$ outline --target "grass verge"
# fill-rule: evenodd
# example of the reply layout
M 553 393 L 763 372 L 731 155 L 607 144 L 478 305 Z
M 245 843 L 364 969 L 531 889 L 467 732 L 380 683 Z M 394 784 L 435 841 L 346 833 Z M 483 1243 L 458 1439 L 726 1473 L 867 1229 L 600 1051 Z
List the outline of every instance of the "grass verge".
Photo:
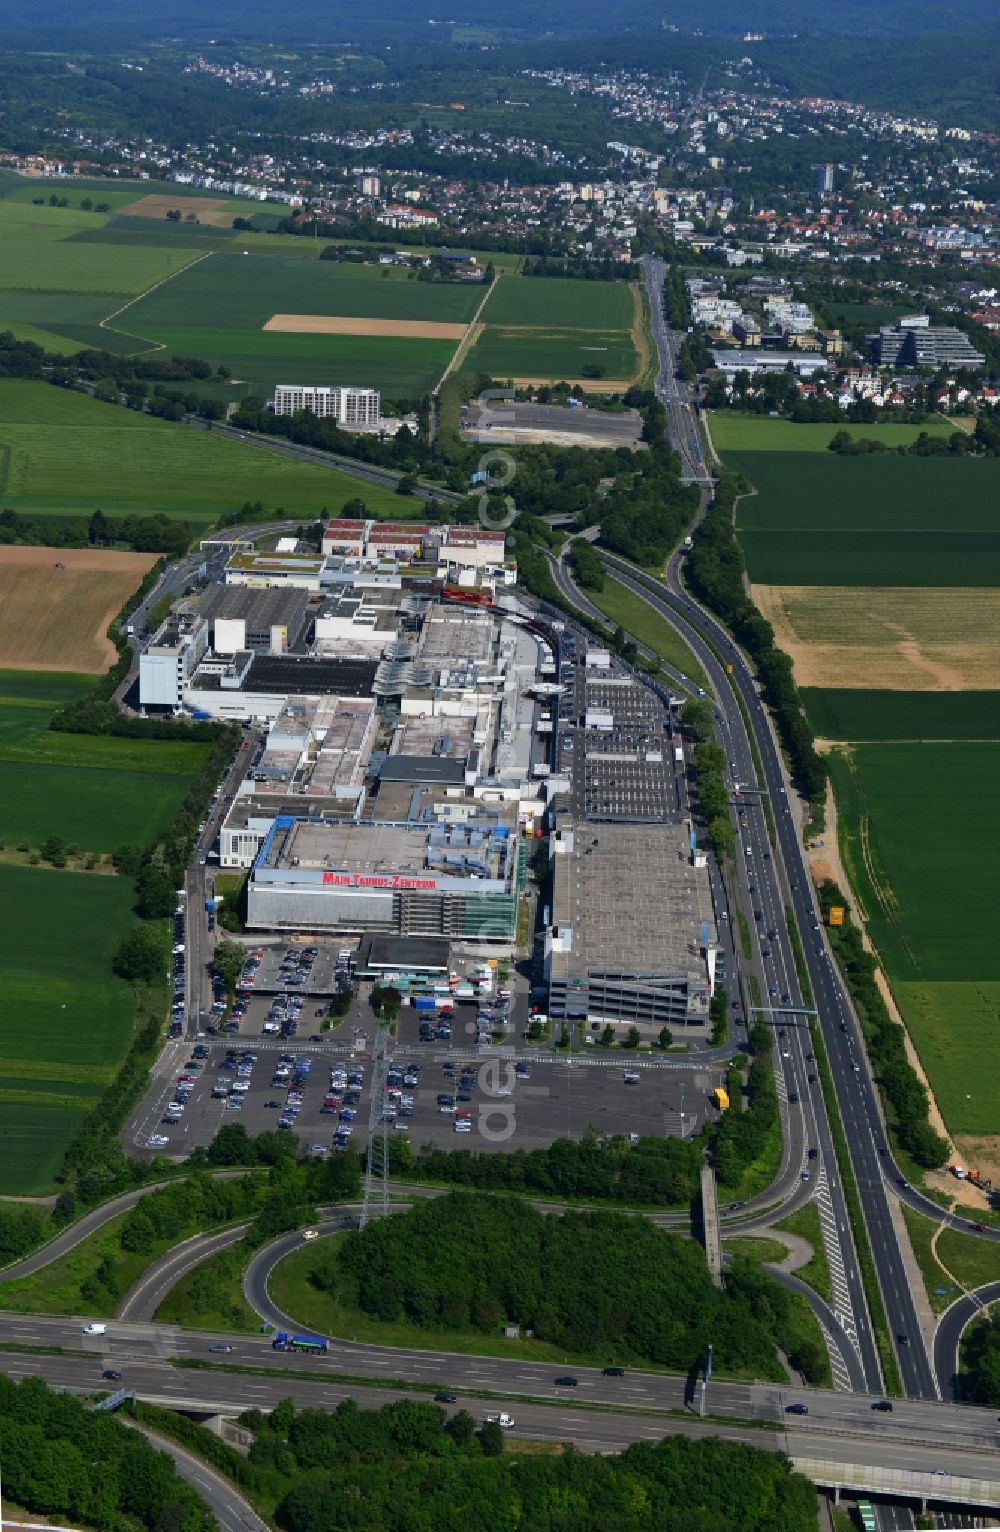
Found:
M 813 1256 L 807 1264 L 796 1269 L 794 1274 L 809 1285 L 827 1302 L 832 1302 L 833 1294 L 831 1277 L 822 1238 L 818 1208 L 815 1203 L 807 1203 L 786 1218 L 775 1224 L 775 1228 L 805 1238 L 813 1247 Z
M 811 1023 L 810 1031 L 850 1222 L 871 1322 L 882 1369 L 885 1393 L 901 1396 L 903 1391 L 862 1210 L 824 1043 L 818 1027 Z
M 804 1003 L 811 1008 L 815 1002 L 805 960 L 799 928 L 792 909 L 786 905 L 785 910 L 786 924 L 796 972 Z
M 657 657 L 707 689 L 707 679 L 695 655 L 672 626 L 645 601 L 617 581 L 605 566 L 607 582 L 602 592 L 587 590 L 586 595 L 601 611 L 630 635 L 650 649 Z
M 744 958 L 748 961 L 752 959 L 753 954 L 750 930 L 746 916 L 740 908 L 736 911 L 739 928 L 741 948 Z
M 993 1243 L 950 1229 L 943 1229 L 934 1245 L 934 1236 L 938 1224 L 904 1205 L 903 1214 L 915 1256 L 920 1267 L 931 1308 L 936 1313 L 942 1312 L 966 1289 L 975 1288 L 985 1283 L 1000 1280 L 1000 1254 Z

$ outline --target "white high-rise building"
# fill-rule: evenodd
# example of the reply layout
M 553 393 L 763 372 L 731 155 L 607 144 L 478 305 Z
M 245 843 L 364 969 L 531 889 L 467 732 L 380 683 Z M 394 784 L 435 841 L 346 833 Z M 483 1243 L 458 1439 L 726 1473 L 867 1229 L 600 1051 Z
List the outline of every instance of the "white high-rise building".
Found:
M 307 409 L 320 418 L 333 418 L 340 425 L 359 427 L 377 427 L 380 419 L 380 392 L 376 389 L 352 387 L 334 387 L 278 384 L 275 389 L 273 407 L 275 415 L 290 415 Z

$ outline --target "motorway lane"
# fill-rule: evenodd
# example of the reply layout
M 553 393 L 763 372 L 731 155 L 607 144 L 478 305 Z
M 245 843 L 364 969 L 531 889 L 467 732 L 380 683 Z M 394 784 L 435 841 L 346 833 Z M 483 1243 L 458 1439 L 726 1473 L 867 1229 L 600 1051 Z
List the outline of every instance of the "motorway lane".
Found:
M 2 1315 L 0 1331 L 6 1344 L 61 1346 L 74 1355 L 42 1356 L 6 1350 L 0 1357 L 4 1371 L 48 1374 L 56 1386 L 69 1375 L 95 1390 L 101 1387 L 100 1372 L 110 1365 L 123 1372 L 123 1386 L 175 1398 L 195 1397 L 237 1408 L 295 1392 L 299 1382 L 286 1369 L 316 1378 L 308 1387 L 338 1390 L 337 1397 L 369 1398 L 377 1391 L 352 1379 L 365 1375 L 400 1391 L 415 1385 L 470 1395 L 490 1394 L 514 1400 L 514 1412 L 556 1404 L 560 1420 L 580 1431 L 593 1429 L 621 1444 L 658 1430 L 656 1411 L 685 1410 L 690 1404 L 687 1379 L 630 1370 L 623 1379 L 605 1379 L 595 1368 L 572 1368 L 579 1382 L 570 1400 L 553 1383 L 566 1366 L 332 1341 L 329 1356 L 295 1356 L 273 1351 L 266 1336 L 225 1335 L 233 1350 L 224 1363 L 213 1365 L 208 1349 L 216 1340 L 215 1334 L 109 1320 L 105 1336 L 85 1337 L 80 1319 Z M 743 1385 L 711 1380 L 707 1407 L 714 1418 L 784 1427 L 787 1404 L 808 1401 L 809 1416 L 795 1418 L 795 1433 L 808 1438 L 810 1453 L 842 1449 L 839 1442 L 874 1443 L 887 1467 L 912 1451 L 927 1454 L 976 1454 L 993 1459 L 993 1471 L 1000 1474 L 1000 1429 L 994 1411 L 934 1402 L 896 1400 L 892 1414 L 873 1416 L 875 1397 L 773 1384 Z M 186 1356 L 200 1360 L 199 1369 L 173 1368 L 170 1363 Z M 254 1373 L 228 1373 L 229 1366 L 254 1368 Z M 523 1396 L 534 1396 L 535 1405 L 522 1405 Z
M 660 257 L 647 256 L 642 259 L 654 337 L 660 364 L 655 386 L 667 413 L 668 429 L 672 443 L 680 455 L 685 480 L 706 486 L 713 481 L 704 461 L 696 414 L 690 391 L 677 375 L 677 360 L 679 349 L 684 337 L 671 329 L 664 315 L 663 294 L 665 267 Z
M 903 1386 L 908 1394 L 936 1398 L 939 1386 L 922 1338 L 888 1201 L 886 1177 L 891 1175 L 901 1191 L 906 1184 L 890 1160 L 878 1096 L 871 1076 L 857 1020 L 828 950 L 790 806 L 782 761 L 769 716 L 747 664 L 723 626 L 690 599 L 681 581 L 682 550 L 669 561 L 665 583 L 641 575 L 608 554 L 604 560 L 627 574 L 624 582 L 651 594 L 654 605 L 680 629 L 708 669 L 735 735 L 745 735 L 742 717 L 729 700 L 736 689 L 742 698 L 757 744 L 776 821 L 778 877 L 783 877 L 803 940 L 806 961 L 882 1293 L 892 1331 Z M 662 363 L 658 389 L 673 406 L 668 412 L 672 426 L 693 412 L 684 409 L 683 387 L 678 382 L 669 332 L 662 322 L 662 305 L 651 305 L 659 319 L 654 326 Z M 704 486 L 709 478 L 697 429 L 680 434 L 693 477 Z M 652 294 L 663 273 L 651 257 L 646 262 L 647 283 Z M 724 672 L 705 641 L 709 640 L 733 667 L 731 677 Z M 862 1330 L 871 1339 L 863 1295 L 854 1310 L 862 1319 Z
M 803 1113 L 808 1113 L 810 1144 L 818 1150 L 817 1159 L 805 1163 L 815 1177 L 826 1235 L 825 1245 L 835 1284 L 841 1283 L 841 1301 L 835 1310 L 850 1334 L 855 1335 L 869 1389 L 881 1386 L 881 1370 L 860 1276 L 820 1085 L 807 1082 L 812 1066 L 808 1020 L 802 1001 L 785 919 L 785 907 L 794 901 L 783 878 L 779 848 L 770 849 L 762 809 L 746 815 L 755 828 L 751 840 L 741 840 L 736 862 L 754 862 L 754 886 L 764 901 L 758 907 L 770 910 L 773 923 L 762 927 L 777 934 L 768 940 L 773 954 L 782 953 L 780 966 L 771 970 L 780 977 L 793 1003 L 803 1014 L 771 1017 L 777 1028 L 785 1027 L 786 1038 L 778 1038 L 780 1072 L 786 1094 L 797 1093 Z M 674 624 L 695 652 L 711 680 L 724 721 L 723 739 L 728 743 L 730 769 L 742 788 L 756 783 L 756 771 L 739 708 L 733 696 L 730 677 L 687 616 L 679 614 L 658 582 L 637 577 L 632 568 L 610 555 L 601 554 L 605 562 L 626 587 L 641 595 Z M 769 790 L 777 825 L 791 824 L 783 783 L 759 784 Z M 751 858 L 746 858 L 746 845 L 751 845 Z M 800 930 L 805 928 L 799 915 Z

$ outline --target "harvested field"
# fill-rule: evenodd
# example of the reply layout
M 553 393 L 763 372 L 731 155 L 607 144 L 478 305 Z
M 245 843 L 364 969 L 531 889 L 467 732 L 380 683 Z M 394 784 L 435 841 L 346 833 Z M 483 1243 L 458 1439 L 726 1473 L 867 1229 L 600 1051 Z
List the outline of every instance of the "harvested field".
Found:
M 462 340 L 467 328 L 464 324 L 437 321 L 403 320 L 300 314 L 275 314 L 263 326 L 264 331 L 317 335 L 350 335 L 392 337 L 420 339 Z
M 797 684 L 806 687 L 929 692 L 990 691 L 1000 687 L 1000 590 L 988 588 L 954 590 L 929 587 L 873 587 L 754 585 L 751 590 L 757 607 L 774 627 L 777 644 L 792 657 Z
M 105 633 L 110 622 L 156 560 L 155 556 L 97 549 L 54 549 L 41 547 L 9 546 L 0 548 L 0 665 L 9 669 L 59 670 L 102 674 L 117 656 Z
M 601 395 L 626 392 L 631 386 L 634 380 L 625 378 L 611 379 L 604 378 L 596 379 L 566 377 L 557 381 L 568 383 L 572 387 L 579 387 L 582 391 Z M 510 380 L 515 387 L 541 387 L 551 385 L 552 377 L 532 377 L 514 376 Z
M 194 212 L 199 223 L 231 230 L 234 213 L 231 199 L 221 198 L 193 198 L 182 191 L 174 194 L 148 194 L 117 209 L 119 216 L 139 217 L 166 220 L 167 212 L 179 208 L 184 216 Z

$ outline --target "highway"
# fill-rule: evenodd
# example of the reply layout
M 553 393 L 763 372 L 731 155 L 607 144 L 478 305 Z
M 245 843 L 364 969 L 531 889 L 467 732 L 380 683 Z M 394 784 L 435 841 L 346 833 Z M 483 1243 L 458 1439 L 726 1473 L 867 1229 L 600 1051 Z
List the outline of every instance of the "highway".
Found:
M 923 1341 L 890 1206 L 887 1178 L 893 1174 L 883 1122 L 858 1023 L 827 946 L 789 797 L 789 787 L 771 722 L 748 665 L 723 627 L 689 597 L 681 581 L 682 550 L 670 560 L 664 583 L 641 574 L 613 555 L 604 555 L 606 565 L 672 623 L 690 645 L 709 674 L 720 705 L 722 743 L 730 742 L 738 780 L 745 784 L 756 779 L 746 726 L 736 697 L 738 693 L 755 740 L 764 778 L 758 785 L 769 795 L 777 835 L 771 858 L 754 866 L 758 880 L 768 885 L 775 903 L 791 906 L 801 935 L 805 961 L 823 1036 L 904 1389 L 910 1397 L 938 1397 L 937 1381 Z M 661 324 L 656 337 L 661 350 L 661 391 L 682 405 L 668 330 Z M 860 1281 L 852 1284 L 852 1301 L 863 1351 L 875 1347 Z M 697 428 L 683 438 L 693 478 L 703 483 L 709 477 Z M 832 1145 L 825 1144 L 824 1159 L 831 1183 L 836 1176 Z M 662 273 L 651 260 L 646 267 L 649 284 L 662 279 Z M 837 1223 L 848 1224 L 842 1192 Z M 663 318 L 661 303 L 652 306 Z
M 720 732 L 733 766 L 734 778 L 744 784 L 756 780 L 745 724 L 735 694 L 739 694 L 753 733 L 763 771 L 762 789 L 769 795 L 776 827 L 776 843 L 765 865 L 754 860 L 755 875 L 778 907 L 790 903 L 802 937 L 805 959 L 832 1074 L 904 1389 L 912 1397 L 937 1398 L 938 1386 L 921 1334 L 889 1202 L 890 1182 L 896 1190 L 903 1178 L 891 1162 L 880 1108 L 856 1018 L 827 947 L 790 802 L 788 786 L 769 716 L 744 658 L 720 624 L 691 600 L 681 582 L 682 552 L 671 559 L 664 583 L 643 575 L 613 555 L 601 555 L 624 585 L 641 595 L 681 633 L 710 676 L 720 706 Z M 661 322 L 656 330 L 662 358 L 660 388 L 673 407 L 669 412 L 672 422 L 682 406 L 668 331 Z M 708 476 L 697 429 L 682 438 L 690 478 L 704 484 Z M 851 1294 L 863 1350 L 873 1344 L 859 1282 Z M 651 285 L 662 278 L 656 262 L 646 263 L 652 298 L 659 297 Z M 831 1181 L 836 1174 L 830 1144 L 825 1144 L 824 1159 Z M 662 315 L 661 304 L 654 302 L 653 311 Z
M 685 1428 L 699 1428 L 691 1415 L 691 1384 L 679 1377 L 629 1370 L 623 1379 L 605 1378 L 597 1369 L 573 1367 L 578 1383 L 570 1398 L 553 1384 L 559 1365 L 332 1341 L 329 1355 L 304 1357 L 274 1351 L 267 1336 L 226 1336 L 233 1350 L 216 1364 L 210 1351 L 215 1334 L 109 1319 L 104 1336 L 85 1336 L 81 1319 L 3 1315 L 0 1330 L 6 1347 L 63 1347 L 64 1355 L 35 1355 L 10 1349 L 0 1354 L 0 1368 L 10 1376 L 44 1374 L 52 1384 L 96 1392 L 102 1387 L 101 1372 L 109 1366 L 123 1372 L 122 1385 L 157 1403 L 235 1412 L 254 1404 L 267 1407 L 286 1395 L 328 1407 L 348 1395 L 371 1407 L 416 1390 L 426 1399 L 439 1389 L 459 1394 L 459 1404 L 478 1414 L 495 1399 L 512 1409 L 524 1434 L 614 1451 L 636 1440 L 655 1440 L 676 1426 L 666 1412 L 679 1412 Z M 716 1434 L 821 1458 L 910 1469 L 941 1465 L 954 1475 L 993 1475 L 1000 1504 L 1000 1427 L 994 1412 L 933 1402 L 896 1401 L 890 1414 L 872 1413 L 880 1397 L 768 1384 L 743 1385 L 713 1380 L 708 1393 L 709 1430 Z M 270 1262 L 302 1243 L 300 1234 L 270 1246 Z M 809 1415 L 786 1417 L 787 1405 L 808 1402 Z M 274 1322 L 284 1321 L 267 1299 Z M 185 1358 L 200 1364 L 176 1367 Z

